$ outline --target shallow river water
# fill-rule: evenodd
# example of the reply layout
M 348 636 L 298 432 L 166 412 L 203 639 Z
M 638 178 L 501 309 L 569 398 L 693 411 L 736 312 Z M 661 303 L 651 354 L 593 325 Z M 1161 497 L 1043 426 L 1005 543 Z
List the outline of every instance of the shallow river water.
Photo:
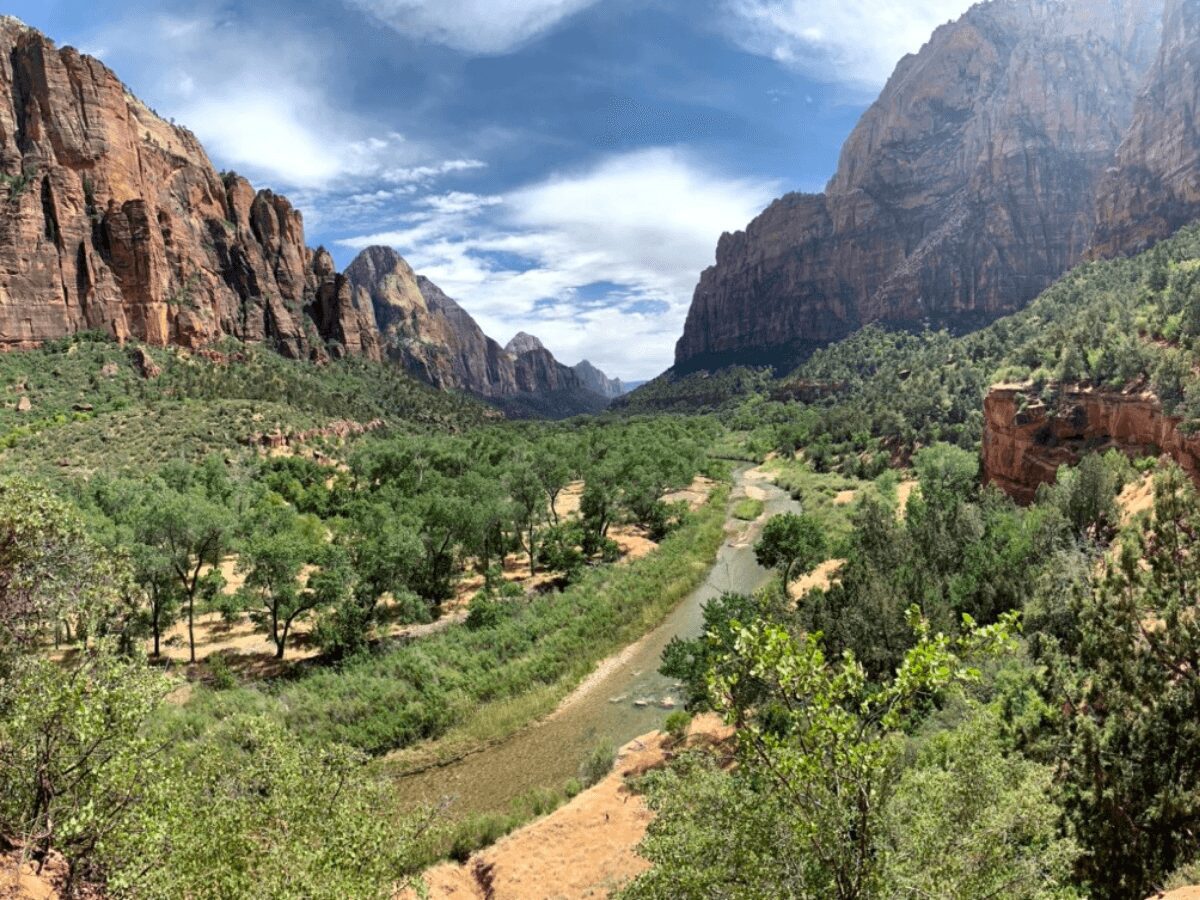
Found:
M 798 509 L 791 497 L 752 470 L 739 470 L 730 503 L 749 494 L 765 501 L 765 515 L 751 525 L 730 518 L 725 539 L 705 582 L 682 601 L 660 626 L 604 668 L 604 676 L 590 679 L 552 716 L 522 730 L 504 742 L 450 764 L 403 777 L 398 784 L 407 802 L 436 802 L 451 799 L 450 815 L 457 817 L 474 812 L 506 810 L 514 799 L 535 788 L 559 788 L 578 772 L 580 765 L 595 747 L 605 743 L 618 748 L 638 736 L 661 727 L 670 710 L 662 704 L 668 698 L 681 705 L 682 697 L 676 683 L 658 673 L 662 651 L 674 635 L 688 638 L 700 635 L 704 603 L 726 591 L 751 592 L 762 586 L 771 574 L 756 563 L 753 547 L 766 517 Z

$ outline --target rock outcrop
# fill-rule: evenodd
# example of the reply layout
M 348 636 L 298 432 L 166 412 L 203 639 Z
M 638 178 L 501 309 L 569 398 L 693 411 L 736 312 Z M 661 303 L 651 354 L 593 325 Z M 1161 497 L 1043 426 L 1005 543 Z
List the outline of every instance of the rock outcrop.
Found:
M 537 337 L 522 331 L 516 334 L 508 343 L 505 347 L 506 352 L 515 357 L 520 356 L 528 352 L 537 351 L 547 349 Z
M 69 48 L 59 49 L 41 34 L 6 16 L 0 26 L 0 349 L 25 348 L 83 330 L 104 330 L 119 338 L 196 348 L 226 335 L 270 344 L 294 358 L 323 358 L 326 337 L 353 352 L 370 353 L 367 323 L 337 298 L 329 258 L 306 248 L 302 217 L 284 197 L 258 190 L 237 175 L 219 175 L 192 133 L 165 121 L 136 99 L 103 63 Z
M 1168 0 L 1164 20 L 1162 47 L 1136 105 L 1132 125 L 1120 147 L 1115 166 L 1109 170 L 1101 186 L 1098 201 L 1098 223 L 1091 255 L 1103 257 L 1140 251 L 1200 216 L 1200 133 L 1195 116 L 1200 105 L 1200 5 L 1193 0 Z
M 584 387 L 610 399 L 614 399 L 624 395 L 628 391 L 620 379 L 611 379 L 602 371 L 586 360 L 584 360 L 572 368 L 576 375 L 580 380 Z
M 1116 449 L 1132 457 L 1170 455 L 1195 481 L 1200 484 L 1200 435 L 1189 435 L 1180 430 L 1181 420 L 1164 414 L 1158 399 L 1152 393 L 1100 391 L 1078 386 L 1060 388 L 1057 401 L 1052 408 L 1033 395 L 1027 385 L 997 385 L 985 396 L 982 465 L 985 483 L 993 484 L 1020 502 L 1032 502 L 1040 485 L 1054 482 L 1059 466 L 1075 464 L 1087 453 Z
M 1133 119 L 1135 99 L 1161 45 L 1162 0 L 995 0 L 977 5 L 956 22 L 939 28 L 919 54 L 902 59 L 877 102 L 866 112 L 844 146 L 837 171 L 822 195 L 791 194 L 776 201 L 743 232 L 721 236 L 715 265 L 702 275 L 676 353 L 676 372 L 740 363 L 791 365 L 813 350 L 870 322 L 906 325 L 929 323 L 964 330 L 1020 308 L 1084 256 L 1096 228 L 1095 191 Z M 1193 0 L 1171 0 L 1176 6 L 1195 5 Z
M 345 277 L 357 308 L 370 309 L 381 334 L 383 353 L 415 376 L 440 389 L 467 392 L 498 406 L 510 415 L 560 417 L 601 411 L 608 400 L 586 389 L 574 372 L 557 361 L 536 338 L 521 333 L 505 349 L 485 334 L 472 317 L 434 283 L 416 274 L 405 260 L 390 247 L 368 247 L 346 269 Z

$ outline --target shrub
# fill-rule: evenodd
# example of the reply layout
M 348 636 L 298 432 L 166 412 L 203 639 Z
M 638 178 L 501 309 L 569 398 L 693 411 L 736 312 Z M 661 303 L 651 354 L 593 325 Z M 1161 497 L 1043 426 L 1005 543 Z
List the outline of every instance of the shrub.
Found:
M 616 761 L 616 752 L 612 745 L 605 743 L 596 747 L 584 761 L 580 767 L 579 777 L 586 788 L 596 785 L 610 773 Z

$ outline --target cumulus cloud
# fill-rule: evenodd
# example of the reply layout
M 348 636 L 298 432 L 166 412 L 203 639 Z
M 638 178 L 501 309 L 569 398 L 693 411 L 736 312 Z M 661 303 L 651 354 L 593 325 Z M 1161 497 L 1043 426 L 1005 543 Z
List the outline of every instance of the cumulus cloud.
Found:
M 566 18 L 598 2 L 598 0 L 346 0 L 353 6 L 370 14 L 402 34 L 450 47 L 470 54 L 493 55 L 508 53 L 549 30 Z
M 744 49 L 829 80 L 871 89 L 881 87 L 903 55 L 918 51 L 936 27 L 963 14 L 974 0 L 898 0 L 886 3 L 875 0 L 722 0 L 729 22 L 730 35 Z
M 743 227 L 779 190 L 775 183 L 732 178 L 713 172 L 680 149 L 657 148 L 610 157 L 586 170 L 556 175 L 499 197 L 459 193 L 429 196 L 414 204 L 399 228 L 347 238 L 340 243 L 355 250 L 377 243 L 393 246 L 416 268 L 462 302 L 488 333 L 502 341 L 520 329 L 537 334 L 560 359 L 571 364 L 586 357 L 612 374 L 627 378 L 649 377 L 668 367 L 699 272 L 713 261 L 716 239 L 721 232 Z
M 84 48 L 114 65 L 138 88 L 144 88 L 146 101 L 193 130 L 215 159 L 254 178 L 306 198 L 357 183 L 382 183 L 398 193 L 423 187 L 443 176 L 483 168 L 483 161 L 464 158 L 439 159 L 435 151 L 363 118 L 335 98 L 328 74 L 336 69 L 328 48 L 306 33 L 279 24 L 268 34 L 244 20 L 227 19 L 209 9 L 186 13 L 138 13 L 137 21 L 121 20 L 91 35 Z M 262 46 L 271 46 L 271 65 L 263 65 Z

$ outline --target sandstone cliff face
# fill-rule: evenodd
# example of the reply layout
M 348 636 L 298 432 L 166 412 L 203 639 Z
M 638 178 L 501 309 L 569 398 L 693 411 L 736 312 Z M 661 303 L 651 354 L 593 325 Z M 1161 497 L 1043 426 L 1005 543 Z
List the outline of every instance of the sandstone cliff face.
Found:
M 1132 119 L 1135 98 L 1160 44 L 1162 0 L 996 0 L 975 6 L 957 22 L 938 29 L 922 51 L 901 61 L 877 102 L 867 111 L 843 148 L 838 170 L 823 195 L 786 195 L 741 232 L 720 238 L 716 265 L 702 274 L 675 357 L 678 371 L 742 362 L 787 364 L 869 322 L 942 324 L 966 328 L 1020 308 L 1084 255 L 1095 227 L 1094 191 Z
M 1021 385 L 1002 385 L 992 388 L 985 399 L 982 462 L 984 482 L 995 485 L 1021 502 L 1032 502 L 1040 485 L 1054 482 L 1059 466 L 1076 464 L 1084 454 L 1116 448 L 1132 457 L 1167 454 L 1200 484 L 1200 435 L 1190 436 L 1179 431 L 1180 420 L 1164 414 L 1157 398 L 1147 393 L 1106 392 L 1077 387 L 1064 388 L 1057 406 L 1050 408 L 1028 394 L 1028 387 Z
M 517 335 L 523 339 L 505 349 L 486 335 L 462 307 L 426 278 L 416 275 L 406 261 L 390 247 L 366 248 L 346 270 L 345 277 L 357 307 L 371 310 L 380 331 L 384 353 L 417 377 L 440 389 L 465 391 L 492 402 L 511 414 L 563 416 L 600 411 L 607 401 L 585 389 L 573 371 L 561 364 L 531 335 Z
M 128 92 L 116 76 L 101 63 L 70 48 L 58 49 L 39 33 L 8 17 L 0 20 L 0 274 L 0 348 L 25 348 L 82 330 L 103 329 L 122 339 L 197 347 L 225 335 L 270 343 L 290 357 L 324 357 L 327 334 L 353 352 L 370 352 L 367 323 L 338 297 L 329 259 L 306 248 L 301 216 L 284 198 L 267 191 L 256 192 L 243 178 L 218 176 L 194 135 L 162 120 Z
M 1200 216 L 1200 137 L 1196 117 L 1200 102 L 1200 5 L 1193 0 L 1168 0 L 1164 21 L 1162 48 L 1136 105 L 1133 122 L 1118 152 L 1116 163 L 1105 176 L 1098 199 L 1098 221 L 1092 256 L 1101 257 L 1140 251 Z
M 584 360 L 572 368 L 576 375 L 580 380 L 584 387 L 604 397 L 614 399 L 626 394 L 626 388 L 620 379 L 611 379 L 602 371 L 593 365 L 588 360 Z

